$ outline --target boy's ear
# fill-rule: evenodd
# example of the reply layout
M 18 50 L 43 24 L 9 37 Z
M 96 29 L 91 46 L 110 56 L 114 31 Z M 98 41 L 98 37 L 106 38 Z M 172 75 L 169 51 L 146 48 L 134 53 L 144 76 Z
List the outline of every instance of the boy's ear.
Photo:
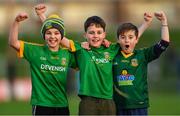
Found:
M 106 37 L 106 32 L 104 32 L 104 40 Z
M 87 42 L 87 40 L 86 33 L 84 33 L 83 36 Z
M 139 39 L 137 36 L 136 41 L 137 44 L 139 40 Z

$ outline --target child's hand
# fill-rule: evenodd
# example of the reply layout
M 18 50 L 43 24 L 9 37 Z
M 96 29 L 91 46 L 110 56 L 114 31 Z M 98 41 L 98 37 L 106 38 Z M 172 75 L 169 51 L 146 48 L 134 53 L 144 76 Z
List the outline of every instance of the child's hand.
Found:
M 111 43 L 111 42 L 106 39 L 104 39 L 102 43 L 102 45 L 106 46 L 104 47 L 109 47 Z
M 28 18 L 28 14 L 24 12 L 23 12 L 21 13 L 20 13 L 16 16 L 15 21 L 19 22 L 23 21 Z
M 151 24 L 151 23 L 153 19 L 153 17 L 152 13 L 150 13 L 146 12 L 145 14 L 144 12 L 144 19 L 146 23 Z
M 81 42 L 81 47 L 87 50 L 88 50 L 92 49 L 89 47 L 89 43 L 87 42 Z
M 40 15 L 45 13 L 47 9 L 47 8 L 45 4 L 39 4 L 35 6 L 35 11 L 37 15 Z
M 155 12 L 154 14 L 157 19 L 161 21 L 162 25 L 167 25 L 167 19 L 165 13 L 162 11 L 158 12 Z

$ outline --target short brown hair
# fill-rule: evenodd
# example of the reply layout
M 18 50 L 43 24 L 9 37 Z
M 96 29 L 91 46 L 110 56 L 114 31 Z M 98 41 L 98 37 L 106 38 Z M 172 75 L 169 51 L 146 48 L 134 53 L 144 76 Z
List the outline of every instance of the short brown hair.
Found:
M 120 25 L 119 26 L 117 30 L 117 38 L 119 38 L 119 35 L 123 34 L 128 31 L 130 30 L 134 30 L 135 32 L 135 36 L 138 37 L 138 28 L 134 25 L 131 23 L 124 23 Z
M 87 19 L 84 24 L 84 29 L 86 33 L 87 29 L 87 28 L 93 24 L 97 26 L 98 27 L 102 27 L 105 32 L 106 25 L 105 21 L 101 18 L 98 16 L 92 16 L 88 18 Z

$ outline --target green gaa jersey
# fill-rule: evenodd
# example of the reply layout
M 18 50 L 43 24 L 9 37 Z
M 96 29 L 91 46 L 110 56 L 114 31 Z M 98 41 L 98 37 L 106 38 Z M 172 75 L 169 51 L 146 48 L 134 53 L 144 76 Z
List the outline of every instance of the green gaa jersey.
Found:
M 66 80 L 68 68 L 70 66 L 73 64 L 73 55 L 66 49 L 61 48 L 59 51 L 55 52 L 50 51 L 48 47 L 45 45 L 39 45 L 25 42 L 21 41 L 20 44 L 20 51 L 18 52 L 19 56 L 19 57 L 23 57 L 28 61 L 30 65 L 31 75 L 32 86 L 31 103 L 32 105 L 36 105 L 52 107 L 66 107 L 68 106 L 68 102 L 66 94 L 66 88 L 65 90 L 66 84 Z
M 92 47 L 90 51 L 83 49 L 85 48 L 81 48 L 80 44 L 75 42 L 74 44 L 75 56 L 77 60 L 77 65 L 80 71 L 80 86 L 79 93 L 80 97 L 81 95 L 99 98 L 110 99 L 112 99 L 113 91 L 113 86 L 112 67 L 112 61 L 117 53 L 119 48 L 119 45 L 117 44 L 110 45 L 109 49 L 103 46 L 102 46 L 98 48 L 94 48 Z
M 159 57 L 159 56 L 155 54 L 154 49 L 154 45 L 153 47 L 141 49 L 139 50 L 135 50 L 134 53 L 127 55 L 120 51 L 119 52 L 115 58 L 113 62 L 113 69 L 114 89 L 114 99 L 118 109 L 125 109 L 140 108 L 144 108 L 149 106 L 148 90 L 147 77 L 147 73 L 148 63 L 155 59 Z

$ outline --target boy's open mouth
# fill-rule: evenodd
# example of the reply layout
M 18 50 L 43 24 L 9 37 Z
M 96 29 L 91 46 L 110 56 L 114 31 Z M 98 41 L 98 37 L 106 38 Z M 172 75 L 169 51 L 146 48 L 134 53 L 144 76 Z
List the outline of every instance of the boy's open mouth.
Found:
M 95 39 L 91 41 L 95 42 L 98 42 L 100 40 L 98 39 Z
M 128 49 L 129 47 L 129 45 L 125 45 L 125 49 Z
M 56 39 L 51 39 L 48 41 L 52 44 L 56 43 L 58 40 Z

